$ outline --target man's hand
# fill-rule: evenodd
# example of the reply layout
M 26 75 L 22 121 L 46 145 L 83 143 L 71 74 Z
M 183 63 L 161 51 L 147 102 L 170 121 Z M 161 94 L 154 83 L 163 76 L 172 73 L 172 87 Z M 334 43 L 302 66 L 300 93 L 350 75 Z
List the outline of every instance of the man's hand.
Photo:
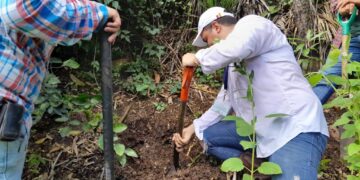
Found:
M 349 15 L 351 14 L 355 5 L 358 6 L 360 5 L 360 0 L 338 0 L 338 3 L 336 8 L 337 8 L 339 13 L 344 16 Z
M 199 62 L 195 56 L 195 54 L 191 53 L 185 53 L 187 54 L 183 55 L 182 60 L 182 66 L 185 67 L 189 66 L 191 67 L 198 66 L 199 64 Z
M 190 141 L 195 131 L 194 129 L 194 125 L 193 124 L 183 129 L 182 137 L 179 133 L 175 133 L 173 136 L 172 140 L 175 144 L 176 146 L 176 150 L 179 152 L 183 151 L 183 147 L 187 145 Z
M 106 32 L 112 33 L 111 34 L 108 39 L 108 42 L 112 44 L 114 44 L 116 39 L 117 34 L 118 36 L 118 32 L 120 29 L 121 23 L 121 19 L 119 14 L 117 10 L 113 9 L 114 8 L 107 7 L 109 15 L 109 20 L 106 24 L 104 30 Z

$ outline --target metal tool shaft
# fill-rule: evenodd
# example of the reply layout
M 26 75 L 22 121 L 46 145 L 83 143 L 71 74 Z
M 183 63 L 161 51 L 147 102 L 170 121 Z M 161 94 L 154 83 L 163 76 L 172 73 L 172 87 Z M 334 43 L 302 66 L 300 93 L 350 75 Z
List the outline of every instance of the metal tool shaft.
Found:
M 103 108 L 102 106 L 103 116 L 103 134 L 104 132 L 103 139 L 104 143 L 105 169 L 105 180 L 114 180 L 114 162 L 113 139 L 113 132 L 112 97 L 113 93 L 112 86 L 112 63 L 111 50 L 111 46 L 107 39 L 110 35 L 103 31 L 100 34 L 100 39 L 101 69 L 101 76 L 102 82 L 101 86 L 102 96 Z
M 181 137 L 182 135 L 182 133 L 184 125 L 185 110 L 186 106 L 186 102 L 181 102 L 181 106 L 180 113 L 178 121 L 178 126 L 177 131 L 180 135 Z M 180 167 L 179 162 L 179 153 L 176 149 L 176 146 L 174 146 L 173 159 L 174 165 L 176 170 L 177 169 Z

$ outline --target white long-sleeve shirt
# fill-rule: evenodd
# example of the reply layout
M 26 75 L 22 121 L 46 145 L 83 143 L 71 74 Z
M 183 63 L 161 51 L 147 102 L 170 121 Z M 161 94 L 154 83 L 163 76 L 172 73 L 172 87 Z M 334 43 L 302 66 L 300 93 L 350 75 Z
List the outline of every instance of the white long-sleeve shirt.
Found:
M 253 92 L 255 107 L 255 114 L 257 117 L 256 129 L 257 153 L 257 157 L 267 157 L 273 154 L 273 153 L 299 134 L 305 132 L 320 132 L 328 137 L 328 129 L 321 104 L 308 82 L 304 77 L 301 70 L 294 56 L 292 47 L 289 44 L 284 34 L 271 21 L 259 16 L 253 15 L 249 15 L 239 20 L 234 27 L 233 31 L 226 38 L 208 48 L 200 50 L 195 54 L 200 63 L 203 73 L 209 73 L 229 65 L 228 80 L 228 90 L 222 88 L 212 107 L 208 110 L 198 119 L 194 120 L 195 133 L 201 141 L 203 138 L 203 133 L 206 128 L 216 123 L 229 113 L 231 109 L 235 112 L 237 116 L 244 118 L 249 124 L 253 117 L 252 109 L 250 103 L 246 98 L 248 84 L 246 78 L 235 71 L 234 63 L 244 61 L 246 68 L 248 72 L 254 71 L 253 88 Z M 280 118 L 265 118 L 265 116 L 275 113 L 282 113 L 290 116 Z

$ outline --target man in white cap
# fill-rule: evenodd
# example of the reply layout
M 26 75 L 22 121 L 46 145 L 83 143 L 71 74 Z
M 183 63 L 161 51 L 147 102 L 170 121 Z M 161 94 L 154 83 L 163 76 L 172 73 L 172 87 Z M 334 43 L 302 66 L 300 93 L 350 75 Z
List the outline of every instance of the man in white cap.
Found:
M 235 121 L 220 121 L 232 111 L 249 123 L 256 115 L 256 153 L 258 158 L 266 158 L 271 162 L 278 164 L 282 170 L 282 174 L 273 176 L 272 178 L 286 180 L 295 179 L 308 180 L 317 179 L 317 168 L 325 150 L 328 138 L 328 130 L 321 103 L 312 90 L 295 59 L 292 48 L 289 44 L 285 35 L 271 21 L 259 16 L 253 15 L 246 16 L 237 21 L 231 13 L 226 12 L 220 7 L 213 7 L 204 12 L 199 19 L 198 28 L 198 33 L 193 43 L 194 46 L 203 47 L 208 44 L 208 48 L 199 50 L 196 54 L 190 53 L 185 54 L 182 59 L 183 66 L 201 66 L 203 73 L 210 73 L 225 67 L 223 85 L 212 107 L 190 125 L 183 130 L 182 137 L 178 134 L 174 134 L 173 140 L 179 150 L 188 143 L 194 134 L 207 145 L 206 153 L 223 160 L 233 157 L 239 157 L 245 153 L 239 142 L 249 138 L 238 136 Z M 252 82 L 254 107 L 246 98 L 248 86 L 247 77 L 234 70 L 240 66 L 244 67 L 248 73 L 253 72 L 254 74 Z M 272 118 L 265 117 L 275 113 L 288 114 L 284 117 Z

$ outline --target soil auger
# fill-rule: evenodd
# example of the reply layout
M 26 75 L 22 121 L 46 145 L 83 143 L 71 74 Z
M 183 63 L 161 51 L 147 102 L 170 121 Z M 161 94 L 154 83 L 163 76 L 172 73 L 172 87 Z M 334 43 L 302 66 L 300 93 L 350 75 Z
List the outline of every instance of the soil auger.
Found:
M 105 180 L 111 180 L 115 179 L 114 176 L 114 161 L 113 138 L 113 114 L 112 97 L 113 93 L 112 84 L 112 62 L 111 45 L 108 41 L 109 34 L 102 30 L 100 33 L 100 50 L 101 60 L 100 64 L 101 66 L 101 86 L 102 96 L 103 128 L 103 133 L 104 151 L 105 167 L 104 165 L 105 173 Z
M 194 67 L 185 67 L 183 71 L 181 89 L 180 99 L 181 103 L 180 114 L 179 114 L 177 131 L 182 137 L 182 134 L 184 123 L 185 112 L 186 106 L 188 99 L 190 86 L 192 77 L 194 73 Z M 176 147 L 174 144 L 173 155 L 173 163 L 176 171 L 180 166 L 179 163 L 179 153 L 176 149 Z

